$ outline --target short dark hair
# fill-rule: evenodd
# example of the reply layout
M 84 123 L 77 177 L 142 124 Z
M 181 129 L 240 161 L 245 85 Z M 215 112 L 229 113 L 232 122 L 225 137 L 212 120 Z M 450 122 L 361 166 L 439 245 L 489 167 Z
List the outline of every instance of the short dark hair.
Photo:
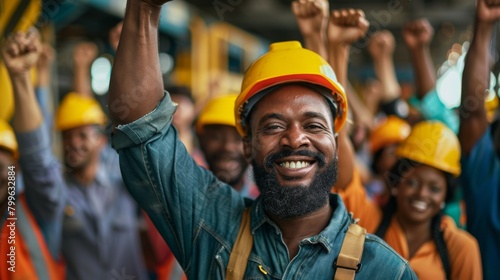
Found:
M 195 103 L 191 90 L 188 87 L 175 85 L 169 85 L 171 86 L 166 86 L 165 89 L 170 95 L 174 95 L 183 96 L 187 98 L 193 103 Z

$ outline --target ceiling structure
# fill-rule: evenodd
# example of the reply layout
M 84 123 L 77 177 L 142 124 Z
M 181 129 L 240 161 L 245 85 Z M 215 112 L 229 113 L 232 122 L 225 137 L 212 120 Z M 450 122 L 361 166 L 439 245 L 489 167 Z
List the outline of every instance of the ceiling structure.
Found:
M 436 30 L 431 50 L 437 65 L 445 60 L 447 50 L 456 42 L 461 43 L 470 38 L 470 29 L 474 16 L 474 0 L 338 0 L 330 1 L 330 9 L 356 8 L 364 11 L 371 25 L 367 36 L 380 29 L 388 29 L 395 35 L 397 44 L 395 55 L 395 65 L 409 65 L 408 53 L 404 46 L 401 36 L 401 28 L 408 20 L 426 17 Z M 184 0 L 205 13 L 211 15 L 216 19 L 230 23 L 252 33 L 263 37 L 270 41 L 295 40 L 300 40 L 301 38 L 298 28 L 291 10 L 291 0 Z M 359 56 L 352 56 L 353 63 L 365 64 L 368 58 L 366 52 L 362 51 Z

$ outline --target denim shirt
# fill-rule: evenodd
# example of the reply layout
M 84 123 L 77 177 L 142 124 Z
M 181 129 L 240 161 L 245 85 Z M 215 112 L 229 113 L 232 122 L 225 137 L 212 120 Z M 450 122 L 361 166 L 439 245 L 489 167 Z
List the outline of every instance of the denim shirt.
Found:
M 260 198 L 254 201 L 243 197 L 228 185 L 221 182 L 209 171 L 197 165 L 178 139 L 177 132 L 171 125 L 172 115 L 176 109 L 167 93 L 155 110 L 130 124 L 118 126 L 113 133 L 112 142 L 120 157 L 120 164 L 125 183 L 132 195 L 148 214 L 167 243 L 190 279 L 224 279 L 229 257 L 238 232 L 243 211 L 247 207 L 251 207 L 251 229 L 254 239 L 254 243 L 245 274 L 245 279 L 333 279 L 334 273 L 333 264 L 340 250 L 347 228 L 351 220 L 340 198 L 333 193 L 330 197 L 330 202 L 335 210 L 328 226 L 318 235 L 301 240 L 298 254 L 290 261 L 288 250 L 279 228 L 265 213 Z M 362 260 L 362 267 L 357 275 L 357 279 L 417 279 L 408 263 L 380 239 L 371 235 L 367 235 Z

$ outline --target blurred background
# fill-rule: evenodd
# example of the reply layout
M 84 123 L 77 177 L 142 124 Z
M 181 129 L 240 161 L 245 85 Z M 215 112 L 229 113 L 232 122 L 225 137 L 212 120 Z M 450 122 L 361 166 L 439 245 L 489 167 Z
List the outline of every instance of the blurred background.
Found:
M 163 7 L 159 46 L 162 69 L 167 84 L 186 85 L 191 89 L 197 101 L 212 92 L 219 94 L 239 91 L 242 74 L 252 61 L 265 52 L 270 42 L 286 40 L 301 40 L 297 25 L 291 10 L 291 0 L 176 0 Z M 349 8 L 358 8 L 364 11 L 371 24 L 366 40 L 357 42 L 353 47 L 349 71 L 350 82 L 356 87 L 360 87 L 369 79 L 375 76 L 370 57 L 366 49 L 370 34 L 386 28 L 394 34 L 397 46 L 394 54 L 397 76 L 405 95 L 413 92 L 413 76 L 408 52 L 401 37 L 401 28 L 406 21 L 423 17 L 428 18 L 434 29 L 435 34 L 431 47 L 431 54 L 440 78 L 438 87 L 445 88 L 439 94 L 450 107 L 456 107 L 458 100 L 455 90 L 460 90 L 460 68 L 462 61 L 461 55 L 467 48 L 470 39 L 475 4 L 473 0 L 339 0 L 330 2 L 330 9 Z M 18 25 L 26 26 L 34 22 L 42 31 L 43 39 L 53 45 L 57 54 L 54 72 L 57 82 L 53 90 L 59 97 L 72 89 L 72 64 L 71 53 L 75 44 L 84 40 L 96 43 L 100 52 L 91 69 L 92 89 L 103 105 L 106 97 L 114 51 L 108 40 L 108 32 L 121 21 L 127 0 L 0 0 L 0 32 L 3 36 Z M 9 97 L 2 96 L 0 108 L 4 116 L 9 110 Z M 492 85 L 497 89 L 498 68 L 492 74 Z M 3 96 L 6 92 L 4 76 L 1 81 Z

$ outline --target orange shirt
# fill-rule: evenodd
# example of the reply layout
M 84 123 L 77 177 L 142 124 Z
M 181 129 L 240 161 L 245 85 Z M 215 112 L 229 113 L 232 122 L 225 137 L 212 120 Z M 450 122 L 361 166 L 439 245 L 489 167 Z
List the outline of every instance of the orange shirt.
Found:
M 444 232 L 444 240 L 447 247 L 450 260 L 451 270 L 451 279 L 460 279 L 466 280 L 473 279 L 482 279 L 482 269 L 479 248 L 476 239 L 466 231 L 458 228 L 452 218 L 444 216 L 442 220 L 441 226 Z M 410 265 L 420 279 L 445 279 L 445 272 L 443 268 L 441 259 L 436 247 L 435 242 L 431 240 L 421 246 L 410 260 L 409 255 L 408 242 L 405 235 L 396 218 L 394 216 L 386 233 L 385 240 L 391 247 L 403 257 L 409 261 Z M 344 202 L 348 211 L 354 212 L 354 217 L 360 219 L 359 224 L 367 229 L 368 233 L 374 233 L 381 221 L 382 215 L 382 210 L 367 197 L 363 187 L 359 180 L 353 180 L 346 189 L 338 191 Z

